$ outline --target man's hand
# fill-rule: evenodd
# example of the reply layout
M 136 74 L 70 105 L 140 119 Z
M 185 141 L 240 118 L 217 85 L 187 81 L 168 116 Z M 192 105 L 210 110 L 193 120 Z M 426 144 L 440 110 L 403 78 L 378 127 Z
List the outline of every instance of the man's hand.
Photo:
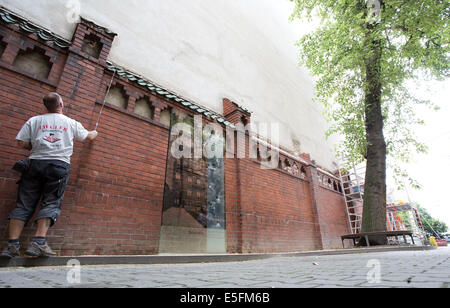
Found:
M 98 136 L 98 132 L 96 131 L 93 131 L 89 132 L 89 133 L 86 139 L 87 140 L 91 141 L 93 140 Z
M 25 142 L 20 140 L 16 140 L 17 147 L 21 149 L 25 149 L 30 151 L 32 150 L 32 146 L 30 142 Z

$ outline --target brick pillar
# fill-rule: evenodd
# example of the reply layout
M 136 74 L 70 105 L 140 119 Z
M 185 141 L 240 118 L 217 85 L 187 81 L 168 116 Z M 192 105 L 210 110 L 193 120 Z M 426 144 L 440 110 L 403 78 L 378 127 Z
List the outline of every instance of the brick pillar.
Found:
M 245 138 L 238 138 L 238 131 L 227 131 L 227 135 L 233 133 L 234 137 L 229 139 L 235 144 L 233 149 L 227 148 L 227 157 L 225 161 L 226 197 L 227 225 L 227 251 L 230 253 L 251 253 L 256 251 L 257 239 L 257 220 L 255 214 L 255 202 L 248 197 L 245 190 L 248 184 L 249 178 L 248 170 L 250 164 L 254 164 L 249 157 L 249 137 L 248 132 L 245 132 Z M 234 123 L 239 123 L 239 116 L 245 113 L 237 108 L 232 113 L 236 121 L 229 118 L 227 120 Z M 237 148 L 239 148 L 244 151 L 238 155 Z M 249 122 L 250 120 L 250 114 L 245 114 Z M 238 145 L 239 141 L 242 143 L 240 147 Z M 232 104 L 233 108 L 237 106 Z
M 314 217 L 315 227 L 315 233 L 316 233 L 319 246 L 318 249 L 323 249 L 323 237 L 321 228 L 320 223 L 321 223 L 320 216 L 319 205 L 320 207 L 319 196 L 320 196 L 319 191 L 319 181 L 317 167 L 311 163 L 307 168 L 307 176 L 310 180 L 311 198 Z
M 231 176 L 233 180 L 227 182 L 226 196 L 227 200 L 227 207 L 232 207 L 229 212 L 233 214 L 230 218 L 234 220 L 232 225 L 233 229 L 233 240 L 228 243 L 234 245 L 233 249 L 240 253 L 251 253 L 256 250 L 257 238 L 257 220 L 255 214 L 255 203 L 246 196 L 245 188 L 248 184 L 248 164 L 254 163 L 250 160 L 249 141 L 249 132 L 245 131 L 245 139 L 241 140 L 237 137 L 237 131 L 234 135 L 234 158 L 226 159 L 226 164 L 227 176 Z M 241 123 L 245 126 L 251 123 L 251 112 L 228 99 L 224 97 L 223 102 L 223 113 L 226 120 L 236 125 Z M 245 158 L 241 158 L 243 153 L 238 153 L 239 148 L 245 151 Z M 238 147 L 238 142 L 244 142 L 245 146 Z
M 223 102 L 223 108 L 224 112 L 223 112 L 225 119 L 234 124 L 241 123 L 239 122 L 244 122 L 244 124 L 249 124 L 251 120 L 251 113 L 247 110 L 241 107 L 235 103 L 224 97 Z
M 6 47 L 3 52 L 2 56 L 1 56 L 3 61 L 10 65 L 12 65 L 15 58 L 20 49 L 20 47 L 21 41 L 19 36 L 11 36 L 7 38 L 2 39 L 7 43 Z
M 103 28 L 101 28 L 92 23 L 82 19 L 76 28 L 73 38 L 73 43 L 69 50 L 66 62 L 58 85 L 56 91 L 62 96 L 65 103 L 65 114 L 70 117 L 82 123 L 86 129 L 90 130 L 94 129 L 96 120 L 101 106 L 96 105 L 96 101 L 98 94 L 102 87 L 102 81 L 104 74 L 107 59 L 115 34 L 110 34 Z M 81 147 L 76 147 L 72 161 L 81 169 L 83 168 L 82 160 L 89 160 L 89 153 L 86 143 Z M 101 48 L 96 59 L 94 54 L 89 53 L 89 49 L 84 47 L 92 38 L 96 38 L 97 42 Z M 73 170 L 72 173 L 75 174 L 81 170 Z M 84 156 L 80 159 L 80 152 Z
M 77 26 L 73 38 L 73 43 L 68 52 L 66 61 L 61 74 L 56 90 L 63 98 L 65 105 L 64 114 L 78 121 L 88 130 L 93 130 L 101 107 L 99 104 L 96 104 L 97 97 L 102 88 L 102 80 L 104 76 L 107 58 L 115 35 L 109 34 L 92 24 L 82 20 Z M 65 205 L 67 209 L 67 213 L 73 214 L 74 209 L 84 202 L 79 201 L 86 195 L 85 191 L 90 191 L 90 184 L 87 179 L 94 172 L 88 168 L 88 165 L 99 165 L 101 156 L 92 154 L 92 143 L 86 142 L 82 143 L 76 142 L 71 162 L 71 172 L 69 184 L 66 194 Z M 83 51 L 83 46 L 86 42 L 85 39 L 88 34 L 92 37 L 97 37 L 102 46 L 98 58 L 95 57 Z M 70 216 L 65 217 L 65 212 L 60 221 L 58 227 L 50 231 L 49 236 L 51 237 L 54 232 L 60 232 L 58 228 L 74 228 L 70 224 Z M 69 243 L 75 239 L 68 239 Z
M 106 63 L 114 36 L 97 27 L 83 20 L 77 26 L 74 36 L 72 45 L 69 50 L 68 57 L 56 91 L 65 99 L 66 112 L 69 116 L 81 121 L 85 124 L 93 124 L 94 118 L 93 114 L 96 107 L 95 102 L 101 86 L 104 74 Z M 99 57 L 97 58 L 88 53 L 83 46 L 87 43 L 85 38 L 89 36 L 98 38 L 98 42 L 102 45 Z

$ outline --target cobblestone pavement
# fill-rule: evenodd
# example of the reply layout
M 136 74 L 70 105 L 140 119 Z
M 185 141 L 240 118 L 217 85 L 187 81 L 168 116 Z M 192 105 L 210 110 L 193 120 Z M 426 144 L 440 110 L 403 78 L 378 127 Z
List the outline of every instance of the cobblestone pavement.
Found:
M 284 257 L 255 261 L 224 263 L 155 265 L 93 266 L 81 266 L 80 271 L 81 284 L 70 284 L 66 278 L 78 278 L 69 267 L 22 268 L 0 268 L 0 288 L 23 287 L 32 288 L 41 287 L 129 287 L 170 288 L 297 288 L 330 287 L 445 287 L 450 287 L 450 247 L 427 251 L 401 251 L 328 256 Z

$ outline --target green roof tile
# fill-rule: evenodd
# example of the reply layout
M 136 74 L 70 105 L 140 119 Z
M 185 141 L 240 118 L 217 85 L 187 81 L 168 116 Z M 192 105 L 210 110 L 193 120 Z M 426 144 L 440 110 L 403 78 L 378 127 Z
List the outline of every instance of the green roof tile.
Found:
M 167 90 L 157 86 L 141 77 L 122 68 L 117 67 L 116 65 L 109 61 L 107 61 L 107 69 L 111 71 L 116 71 L 117 74 L 127 79 L 131 82 L 134 82 L 139 85 L 145 87 L 151 91 L 154 91 L 158 94 L 164 96 L 169 99 L 175 102 L 180 104 L 185 107 L 189 107 L 189 109 L 193 110 L 200 114 L 202 114 L 213 119 L 217 119 L 218 122 L 230 127 L 234 128 L 235 126 L 218 115 L 206 109 L 186 100 L 171 92 Z
M 57 46 L 64 49 L 68 49 L 72 44 L 72 42 L 66 40 L 59 37 L 55 34 L 34 24 L 27 20 L 14 14 L 3 7 L 0 6 L 0 22 L 2 21 L 8 24 L 14 24 L 18 26 L 22 31 L 29 33 L 35 34 L 41 39 L 47 41 L 53 42 Z

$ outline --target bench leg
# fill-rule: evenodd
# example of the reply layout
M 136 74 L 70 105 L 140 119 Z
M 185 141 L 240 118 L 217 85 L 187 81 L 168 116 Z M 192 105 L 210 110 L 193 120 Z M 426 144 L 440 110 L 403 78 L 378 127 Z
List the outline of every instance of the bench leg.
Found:
M 415 245 L 415 244 L 414 240 L 413 235 L 410 235 L 413 245 Z
M 367 235 L 365 235 L 365 236 L 367 247 L 370 247 L 369 239 Z
M 407 244 L 406 236 L 404 234 L 403 236 L 405 244 Z

